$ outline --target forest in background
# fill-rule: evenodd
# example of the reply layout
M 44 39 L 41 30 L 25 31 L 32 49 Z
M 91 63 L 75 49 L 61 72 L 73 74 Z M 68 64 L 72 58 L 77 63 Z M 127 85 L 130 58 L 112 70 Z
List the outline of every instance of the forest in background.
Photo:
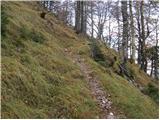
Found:
M 108 0 L 110 1 L 79 1 L 65 0 L 63 1 L 43 1 L 39 3 L 44 7 L 48 9 L 49 12 L 53 12 L 56 16 L 66 24 L 70 26 L 74 26 L 77 33 L 81 33 L 89 35 L 90 37 L 104 42 L 108 46 L 118 51 L 120 55 L 123 62 L 129 60 L 134 63 L 137 63 L 140 67 L 144 71 L 154 78 L 158 80 L 159 76 L 159 49 L 158 45 L 159 25 L 159 4 L 158 0 L 153 1 L 151 0 L 131 1 L 127 0 L 123 1 L 119 0 L 114 1 Z
M 159 102 L 159 69 L 158 24 L 158 1 L 106 1 L 108 2 L 100 1 L 36 1 L 32 2 L 26 1 L 17 2 L 3 1 L 1 8 L 1 64 L 2 68 L 1 75 L 1 118 L 46 118 L 81 118 L 108 119 L 131 118 L 158 118 L 159 114 L 159 110 L 158 106 Z

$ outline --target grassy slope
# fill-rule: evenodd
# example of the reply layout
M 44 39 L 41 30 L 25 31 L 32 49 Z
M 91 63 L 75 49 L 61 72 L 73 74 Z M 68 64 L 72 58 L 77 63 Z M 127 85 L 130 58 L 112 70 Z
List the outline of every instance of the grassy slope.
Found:
M 100 111 L 93 99 L 82 74 L 78 66 L 74 64 L 70 57 L 66 55 L 64 51 L 66 48 L 73 54 L 81 54 L 81 56 L 85 58 L 86 63 L 92 67 L 94 74 L 98 75 L 104 88 L 110 93 L 114 104 L 116 106 L 125 113 L 128 118 L 158 118 L 158 106 L 148 97 L 144 95 L 136 88 L 130 84 L 123 78 L 112 72 L 109 74 L 108 70 L 105 69 L 90 58 L 90 54 L 89 41 L 82 37 L 75 34 L 74 31 L 65 26 L 60 22 L 50 15 L 46 15 L 48 20 L 52 21 L 53 27 L 47 21 L 40 18 L 36 6 L 23 2 L 4 2 L 4 5 L 7 6 L 6 12 L 10 17 L 10 21 L 8 25 L 7 37 L 2 39 L 2 118 L 96 118 Z M 22 38 L 20 29 L 24 27 L 31 31 L 34 29 L 37 33 L 41 33 L 45 39 L 44 43 L 37 43 L 31 40 L 29 36 Z M 102 47 L 103 51 L 115 54 L 112 50 Z

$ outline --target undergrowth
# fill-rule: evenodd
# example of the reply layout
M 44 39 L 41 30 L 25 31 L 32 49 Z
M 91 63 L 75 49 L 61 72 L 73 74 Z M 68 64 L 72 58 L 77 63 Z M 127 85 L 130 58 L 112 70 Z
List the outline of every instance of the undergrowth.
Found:
M 14 17 L 10 18 L 11 22 L 7 24 L 10 29 L 6 32 L 7 37 L 3 38 L 2 47 L 2 110 L 1 112 L 2 118 L 95 118 L 99 115 L 100 111 L 97 105 L 93 99 L 82 75 L 79 69 L 63 52 L 62 44 L 63 42 L 58 39 L 62 38 L 65 42 L 65 37 L 58 35 L 58 38 L 53 35 L 53 28 L 51 33 L 48 33 L 44 22 L 35 11 L 30 8 L 33 5 L 22 2 L 3 2 L 8 8 L 7 14 L 9 14 Z M 34 20 L 31 19 L 33 18 L 29 16 L 34 16 Z M 21 11 L 18 9 L 21 8 Z
M 100 64 L 105 67 L 107 67 L 108 64 L 106 62 L 105 56 L 104 56 L 99 47 L 97 42 L 95 40 L 91 40 L 91 45 L 90 43 L 91 51 L 91 56 L 94 60 Z
M 148 87 L 145 87 L 144 91 L 143 89 L 144 94 L 149 95 L 158 105 L 159 101 L 159 89 L 156 87 L 151 83 L 150 83 L 146 86 Z
M 1 9 L 1 36 L 4 37 L 6 36 L 7 26 L 8 22 L 9 24 L 9 20 L 8 17 L 10 16 L 7 15 L 5 6 L 2 6 Z
M 33 29 L 32 30 L 28 30 L 27 27 L 24 26 L 20 28 L 20 34 L 21 38 L 25 39 L 29 39 L 30 40 L 41 44 L 44 43 L 45 39 L 43 35 L 41 34 L 43 33 L 38 32 Z
M 89 57 L 90 51 L 88 43 L 85 38 L 77 36 L 73 30 L 59 23 L 54 16 L 47 16 L 54 24 L 54 26 L 48 26 L 48 22 L 40 17 L 39 11 L 35 10 L 36 6 L 35 2 L 4 2 L 8 9 L 6 14 L 11 16 L 10 21 L 7 25 L 8 28 L 5 33 L 7 37 L 3 38 L 2 43 L 2 82 L 1 108 L 2 108 L 1 112 L 2 118 L 97 118 L 101 114 L 100 110 L 91 93 L 80 68 L 74 62 L 64 51 L 67 47 L 68 52 L 74 54 L 78 54 L 85 59 L 86 64 L 88 64 L 93 72 L 100 79 L 100 83 L 107 92 L 111 94 L 111 98 L 114 105 L 121 110 L 125 114 L 127 118 L 158 118 L 158 107 L 150 97 L 144 95 L 136 88 L 129 83 L 115 72 L 119 70 L 118 65 L 119 61 L 116 52 L 103 46 L 98 43 L 92 45 L 93 56 L 94 60 Z M 136 65 L 132 65 L 136 80 L 139 81 L 146 85 L 147 81 L 152 81 L 143 72 L 139 72 Z M 158 90 L 156 90 L 150 86 L 148 91 L 151 95 Z

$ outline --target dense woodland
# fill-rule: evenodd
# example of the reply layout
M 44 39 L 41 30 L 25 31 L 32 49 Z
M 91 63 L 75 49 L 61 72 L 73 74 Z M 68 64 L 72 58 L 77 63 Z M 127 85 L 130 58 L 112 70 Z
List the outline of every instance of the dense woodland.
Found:
M 48 9 L 49 12 L 53 12 L 56 16 L 66 24 L 73 27 L 76 31 L 77 34 L 81 33 L 90 36 L 90 37 L 104 42 L 108 46 L 118 51 L 121 57 L 122 63 L 123 68 L 125 68 L 125 62 L 128 60 L 139 65 L 139 67 L 151 76 L 157 79 L 159 78 L 159 71 L 158 73 L 159 66 L 158 62 L 159 60 L 158 53 L 159 49 L 158 44 L 158 31 L 159 31 L 158 27 L 159 23 L 158 21 L 159 17 L 158 13 L 159 9 L 158 1 L 149 1 L 151 0 L 143 1 L 145 0 L 137 1 L 119 1 L 121 0 L 113 1 L 75 1 L 67 0 L 62 2 L 58 1 L 43 1 L 39 3 L 44 7 Z

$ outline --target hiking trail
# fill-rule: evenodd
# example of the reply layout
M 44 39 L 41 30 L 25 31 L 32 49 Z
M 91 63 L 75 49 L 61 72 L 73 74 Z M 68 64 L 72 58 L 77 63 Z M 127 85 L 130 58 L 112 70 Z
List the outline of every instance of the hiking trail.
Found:
M 86 81 L 87 81 L 89 87 L 91 91 L 91 93 L 93 97 L 96 101 L 99 106 L 99 107 L 101 110 L 102 115 L 98 116 L 99 118 L 104 119 L 117 119 L 118 117 L 112 107 L 112 101 L 110 99 L 111 95 L 106 93 L 103 89 L 97 76 L 93 75 L 93 72 L 92 71 L 86 63 L 85 65 L 85 60 L 83 57 L 82 59 L 80 55 L 71 55 L 71 54 L 66 48 L 65 52 L 68 54 L 69 52 L 69 55 L 72 59 L 74 63 L 78 65 L 84 76 Z

